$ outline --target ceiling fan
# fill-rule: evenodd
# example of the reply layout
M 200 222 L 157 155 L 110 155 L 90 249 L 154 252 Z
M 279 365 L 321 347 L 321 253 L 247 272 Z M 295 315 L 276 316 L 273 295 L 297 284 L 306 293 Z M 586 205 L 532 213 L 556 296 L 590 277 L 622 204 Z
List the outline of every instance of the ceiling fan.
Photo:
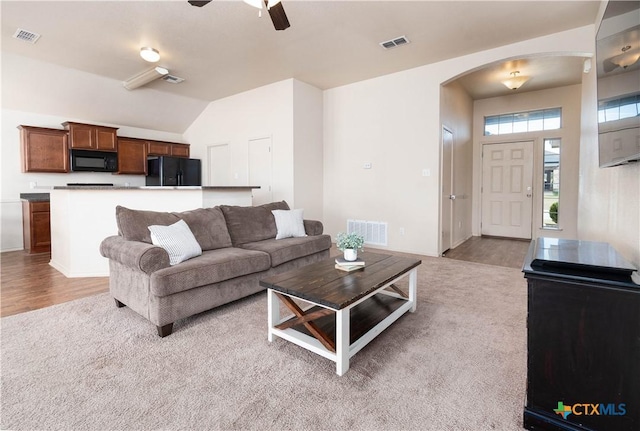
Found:
M 284 30 L 290 27 L 290 24 L 280 0 L 243 0 L 248 4 L 261 10 L 263 2 L 266 5 L 268 12 L 276 30 Z M 188 3 L 197 7 L 202 7 L 211 2 L 213 0 L 188 0 Z

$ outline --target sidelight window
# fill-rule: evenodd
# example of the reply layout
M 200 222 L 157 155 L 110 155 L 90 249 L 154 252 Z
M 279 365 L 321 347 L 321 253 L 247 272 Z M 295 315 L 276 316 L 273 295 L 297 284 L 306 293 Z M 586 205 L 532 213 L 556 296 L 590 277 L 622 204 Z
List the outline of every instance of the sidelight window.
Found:
M 551 139 L 544 139 L 543 174 L 543 201 L 542 210 L 543 228 L 552 229 L 557 229 L 559 225 L 559 205 L 560 183 L 560 167 L 561 139 L 557 138 Z

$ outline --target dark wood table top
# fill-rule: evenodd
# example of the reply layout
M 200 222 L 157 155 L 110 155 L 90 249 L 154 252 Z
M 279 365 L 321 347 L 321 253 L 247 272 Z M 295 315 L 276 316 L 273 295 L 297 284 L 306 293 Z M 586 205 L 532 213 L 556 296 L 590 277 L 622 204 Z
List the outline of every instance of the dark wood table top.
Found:
M 357 256 L 365 261 L 365 268 L 348 273 L 335 268 L 335 257 L 297 269 L 266 278 L 260 281 L 261 286 L 319 304 L 336 310 L 344 308 L 355 302 L 401 275 L 406 273 L 421 264 L 421 260 L 418 259 L 365 252 L 361 252 Z

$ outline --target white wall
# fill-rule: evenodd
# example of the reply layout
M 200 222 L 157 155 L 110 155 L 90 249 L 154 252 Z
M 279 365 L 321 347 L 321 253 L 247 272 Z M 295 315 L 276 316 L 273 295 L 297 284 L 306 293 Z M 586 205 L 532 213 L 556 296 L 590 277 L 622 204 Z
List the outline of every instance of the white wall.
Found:
M 389 249 L 425 254 L 434 256 L 438 254 L 440 193 L 440 85 L 465 72 L 500 60 L 537 55 L 562 54 L 589 55 L 593 53 L 594 25 L 584 27 L 521 42 L 325 91 L 324 100 L 324 217 L 325 229 L 331 236 L 346 229 L 346 220 L 350 218 L 385 221 L 389 223 Z M 374 163 L 372 170 L 363 170 L 361 164 L 366 161 Z M 421 171 L 425 168 L 430 169 L 431 177 L 421 177 Z M 405 236 L 398 234 L 401 227 L 405 227 Z
M 442 87 L 440 107 L 442 125 L 453 133 L 453 190 L 456 198 L 453 203 L 452 226 L 452 237 L 451 241 L 454 248 L 462 243 L 472 235 L 473 157 L 473 143 L 472 134 L 474 104 L 471 97 L 460 84 L 455 81 Z
M 273 174 L 272 181 L 274 201 L 286 200 L 290 205 L 294 205 L 293 180 L 293 80 L 285 80 L 212 102 L 207 107 L 186 131 L 184 137 L 191 145 L 191 156 L 202 159 L 202 171 L 208 173 L 207 156 L 207 146 L 228 142 L 231 150 L 232 178 L 233 185 L 248 185 L 248 143 L 251 138 L 272 137 L 272 152 Z
M 0 189 L 1 196 L 0 203 L 0 251 L 19 250 L 23 248 L 21 203 L 19 199 L 20 193 L 46 193 L 54 186 L 62 186 L 72 182 L 92 182 L 113 183 L 117 185 L 124 185 L 128 183 L 132 186 L 140 186 L 145 184 L 145 176 L 123 175 L 116 175 L 108 173 L 85 173 L 75 172 L 66 174 L 54 173 L 21 173 L 20 144 L 20 133 L 16 126 L 23 125 L 60 129 L 64 128 L 60 125 L 65 121 L 72 121 L 118 127 L 117 135 L 122 136 L 164 140 L 175 142 L 182 142 L 182 136 L 174 133 L 162 132 L 99 122 L 89 118 L 72 118 L 65 116 L 40 114 L 3 109 L 2 116 L 0 163 L 1 170 L 0 177 L 1 184 Z M 30 188 L 30 182 L 36 182 L 38 186 L 34 189 Z
M 482 168 L 482 145 L 492 143 L 504 143 L 533 140 L 534 166 L 532 232 L 532 239 L 541 236 L 559 238 L 577 238 L 578 190 L 580 139 L 581 85 L 564 87 L 523 93 L 474 101 L 474 174 L 473 225 L 474 235 L 480 235 Z M 562 129 L 502 135 L 484 136 L 484 117 L 486 116 L 562 107 Z M 543 168 L 544 138 L 561 138 L 559 214 L 559 229 L 542 229 L 542 207 L 543 183 L 542 174 Z
M 582 90 L 583 107 L 581 121 L 579 202 L 578 217 L 578 239 L 607 242 L 640 269 L 640 163 L 636 163 L 608 168 L 599 168 L 598 148 L 596 76 L 593 70 L 583 81 Z
M 212 102 L 183 135 L 190 144 L 192 157 L 203 158 L 203 172 L 207 172 L 207 147 L 215 144 L 228 143 L 231 149 L 232 179 L 233 185 L 248 185 L 248 141 L 253 138 L 272 137 L 272 188 L 274 201 L 286 200 L 291 207 L 304 208 L 306 218 L 322 219 L 322 90 L 293 79 L 289 79 Z
M 323 192 L 323 130 L 322 107 L 323 97 L 322 90 L 297 80 L 293 81 L 293 102 L 294 110 L 293 114 L 294 132 L 294 200 L 296 208 L 303 208 L 305 218 L 309 219 L 322 220 L 323 210 L 323 202 L 322 198 Z

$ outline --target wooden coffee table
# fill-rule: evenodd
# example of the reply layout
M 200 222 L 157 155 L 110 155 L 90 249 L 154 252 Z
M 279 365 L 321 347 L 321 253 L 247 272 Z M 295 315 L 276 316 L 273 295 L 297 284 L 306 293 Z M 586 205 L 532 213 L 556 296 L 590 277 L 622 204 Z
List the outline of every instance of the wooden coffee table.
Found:
M 337 375 L 343 375 L 349 368 L 349 359 L 409 310 L 414 313 L 416 307 L 417 266 L 422 262 L 417 259 L 365 252 L 358 255 L 366 262 L 365 268 L 349 273 L 336 269 L 334 258 L 261 280 L 260 285 L 268 289 L 268 341 L 273 341 L 274 335 L 296 344 L 335 362 Z M 409 276 L 409 292 L 405 293 L 394 284 L 405 276 Z M 281 319 L 280 303 L 284 304 L 294 315 Z M 298 304 L 300 300 L 309 305 L 303 308 Z

